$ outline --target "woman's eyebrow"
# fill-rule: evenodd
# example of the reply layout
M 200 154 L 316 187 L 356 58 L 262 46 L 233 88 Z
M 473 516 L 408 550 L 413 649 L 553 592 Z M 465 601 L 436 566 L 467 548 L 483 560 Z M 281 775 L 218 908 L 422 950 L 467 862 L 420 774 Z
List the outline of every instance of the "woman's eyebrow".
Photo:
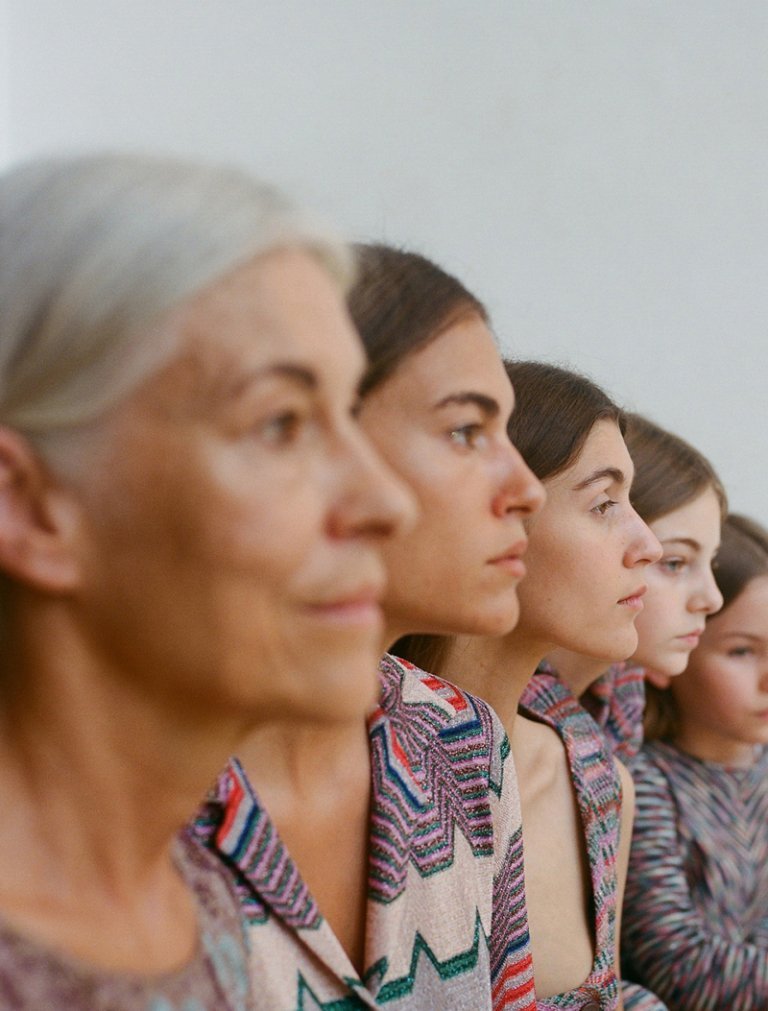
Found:
M 574 488 L 576 491 L 584 489 L 597 482 L 606 478 L 610 478 L 613 483 L 622 484 L 626 484 L 626 477 L 623 471 L 617 468 L 611 467 L 607 467 L 595 471 L 586 478 L 577 484 Z
M 465 391 L 451 394 L 445 397 L 434 405 L 434 410 L 439 410 L 446 406 L 472 404 L 478 407 L 489 418 L 496 417 L 500 412 L 500 405 L 495 399 L 487 395 L 472 391 Z
M 274 378 L 286 378 L 311 391 L 318 387 L 318 379 L 314 372 L 307 367 L 286 361 L 285 363 L 276 363 L 251 370 L 234 377 L 231 382 L 222 388 L 222 396 L 227 399 L 236 399 L 244 394 L 253 385 L 264 380 Z
M 692 550 L 697 551 L 701 550 L 702 545 L 693 538 L 681 536 L 673 536 L 669 537 L 663 538 L 659 541 L 663 545 L 681 544 L 690 547 Z

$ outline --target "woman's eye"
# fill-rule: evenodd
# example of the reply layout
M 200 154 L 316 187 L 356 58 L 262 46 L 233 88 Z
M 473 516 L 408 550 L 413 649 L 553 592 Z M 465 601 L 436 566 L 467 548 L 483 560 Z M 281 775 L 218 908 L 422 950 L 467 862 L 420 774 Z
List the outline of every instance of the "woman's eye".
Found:
M 608 499 L 593 507 L 591 511 L 601 516 L 605 516 L 612 508 L 618 504 L 615 500 Z
M 269 418 L 258 426 L 258 435 L 267 443 L 276 446 L 285 445 L 295 441 L 299 434 L 304 420 L 303 416 L 296 410 L 286 410 Z
M 455 428 L 450 431 L 449 436 L 450 440 L 455 444 L 467 448 L 476 448 L 483 443 L 484 431 L 484 426 L 478 423 L 472 423 Z
M 358 395 L 351 404 L 349 410 L 349 415 L 352 420 L 359 421 L 363 406 L 363 398 Z
M 687 564 L 685 559 L 678 557 L 672 557 L 668 558 L 663 558 L 657 563 L 660 568 L 671 573 L 676 573 L 684 570 Z

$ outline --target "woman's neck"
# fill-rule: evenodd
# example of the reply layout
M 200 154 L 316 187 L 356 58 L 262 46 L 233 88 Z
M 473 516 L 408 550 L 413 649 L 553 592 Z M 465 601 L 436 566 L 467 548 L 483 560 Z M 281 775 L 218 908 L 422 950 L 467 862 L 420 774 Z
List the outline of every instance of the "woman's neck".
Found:
M 508 732 L 512 730 L 519 701 L 525 687 L 548 648 L 548 644 L 527 635 L 523 630 L 517 629 L 503 637 L 458 636 L 451 642 L 445 667 L 440 673 L 490 704 L 497 713 Z
M 144 880 L 168 863 L 170 843 L 181 826 L 194 814 L 215 777 L 245 732 L 242 716 L 196 712 L 177 698 L 164 700 L 142 688 L 135 679 L 98 659 L 74 636 L 58 635 L 43 622 L 30 645 L 29 637 L 8 645 L 4 660 L 7 688 L 0 719 L 0 790 L 13 817 L 4 817 L 0 836 L 0 890 L 12 883 L 1 867 L 16 866 L 27 865 L 31 881 L 47 873 L 76 896 L 80 890 L 102 891 L 129 901 Z
M 160 691 L 147 670 L 127 670 L 109 664 L 91 642 L 48 610 L 28 622 L 17 617 L 3 647 L 3 699 L 0 705 L 0 788 L 5 810 L 0 826 L 0 910 L 4 919 L 27 938 L 103 970 L 150 975 L 174 971 L 188 962 L 198 948 L 199 930 L 197 906 L 177 863 L 174 842 L 179 829 L 194 815 L 206 792 L 247 728 L 237 707 L 215 709 L 182 689 Z
M 752 743 L 729 738 L 705 727 L 693 726 L 683 724 L 673 742 L 681 751 L 704 761 L 736 768 L 748 768 L 753 765 L 759 752 L 758 748 Z
M 236 754 L 251 782 L 278 825 L 281 811 L 301 808 L 304 803 L 314 803 L 329 791 L 335 795 L 345 782 L 368 783 L 370 778 L 369 746 L 367 728 L 363 720 L 330 724 L 312 724 L 287 721 L 263 725 L 253 731 L 239 744 Z
M 566 683 L 577 698 L 595 681 L 604 674 L 608 666 L 606 661 L 585 656 L 563 648 L 556 647 L 548 652 L 546 659 L 561 678 Z
M 313 727 L 287 724 L 262 727 L 250 736 L 238 752 L 239 759 L 323 915 L 358 973 L 364 972 L 367 911 L 367 887 L 370 832 L 371 776 L 370 750 L 366 722 L 360 718 L 354 722 Z

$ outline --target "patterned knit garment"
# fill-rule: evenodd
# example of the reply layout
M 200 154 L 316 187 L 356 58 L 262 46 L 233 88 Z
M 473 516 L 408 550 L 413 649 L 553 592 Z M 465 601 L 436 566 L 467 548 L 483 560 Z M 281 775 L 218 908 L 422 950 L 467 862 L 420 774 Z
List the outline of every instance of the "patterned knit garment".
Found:
M 646 744 L 633 767 L 637 793 L 636 814 L 623 921 L 623 956 L 627 975 L 654 988 L 672 1011 L 759 1011 L 768 1008 L 768 749 L 761 749 L 752 768 L 735 768 L 696 759 L 663 742 Z
M 290 856 L 238 763 L 233 760 L 194 828 L 233 872 L 249 928 L 253 976 L 262 1007 L 271 1011 L 384 1007 L 396 1011 L 477 1011 L 501 1009 L 534 1011 L 535 1001 L 523 886 L 521 821 L 516 779 L 506 733 L 488 705 L 394 657 L 382 661 L 380 705 L 369 723 L 372 780 L 365 972 L 359 977 L 315 903 Z
M 637 754 L 643 742 L 643 716 L 645 705 L 645 680 L 643 668 L 623 663 L 613 665 L 581 695 L 579 701 L 592 716 L 600 728 L 606 743 L 613 756 L 628 765 Z
M 585 841 L 593 894 L 595 957 L 591 972 L 581 986 L 569 992 L 539 1000 L 537 1007 L 543 1011 L 556 1008 L 571 1011 L 611 1011 L 618 1006 L 618 993 L 620 984 L 626 1008 L 635 1011 L 665 1011 L 665 1006 L 655 995 L 636 985 L 619 983 L 615 970 L 616 948 L 615 926 L 616 912 L 616 864 L 620 830 L 621 802 L 621 782 L 601 731 L 564 682 L 547 665 L 542 665 L 528 684 L 521 699 L 520 712 L 546 723 L 558 733 L 564 745 L 585 834 Z

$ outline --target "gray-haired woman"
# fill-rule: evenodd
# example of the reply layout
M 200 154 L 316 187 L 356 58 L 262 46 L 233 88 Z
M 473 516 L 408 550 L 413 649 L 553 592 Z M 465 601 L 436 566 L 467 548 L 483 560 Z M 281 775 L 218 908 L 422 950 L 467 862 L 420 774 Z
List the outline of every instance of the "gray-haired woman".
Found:
M 411 502 L 368 448 L 350 417 L 364 358 L 342 302 L 348 273 L 346 251 L 273 191 L 237 173 L 165 160 L 107 156 L 34 162 L 0 178 L 0 552 L 2 629 L 0 731 L 0 1003 L 5 1008 L 248 1008 L 253 1001 L 237 904 L 216 864 L 192 839 L 175 836 L 244 732 L 269 719 L 336 718 L 340 709 L 365 716 L 375 696 L 383 573 L 376 545 L 404 519 Z

